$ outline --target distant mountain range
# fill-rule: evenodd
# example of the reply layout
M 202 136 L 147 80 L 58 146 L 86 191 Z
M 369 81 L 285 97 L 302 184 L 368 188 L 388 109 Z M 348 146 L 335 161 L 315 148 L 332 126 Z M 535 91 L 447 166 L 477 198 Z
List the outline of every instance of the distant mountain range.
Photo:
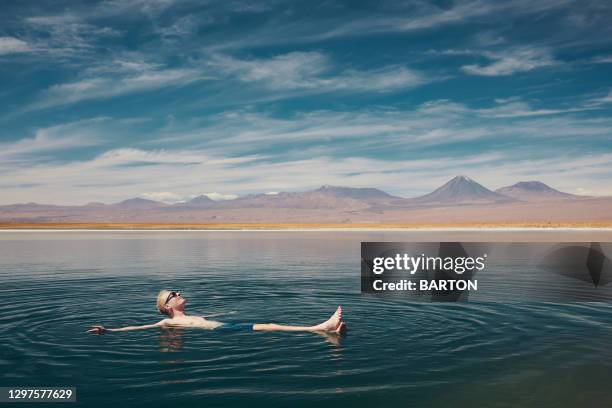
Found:
M 572 219 L 590 217 L 612 219 L 612 198 L 579 196 L 558 191 L 539 181 L 526 181 L 492 191 L 467 176 L 457 176 L 430 193 L 414 198 L 397 197 L 375 188 L 358 188 L 324 185 L 317 189 L 303 192 L 286 192 L 248 195 L 229 200 L 215 201 L 203 194 L 186 202 L 169 204 L 142 198 L 131 198 L 114 204 L 92 203 L 80 206 L 62 206 L 31 203 L 0 206 L 0 222 L 241 222 L 366 222 L 375 222 L 387 220 L 411 220 L 427 222 L 450 218 L 459 222 L 465 219 L 491 219 L 507 221 L 515 218 L 544 220 L 557 219 Z M 585 212 L 586 207 L 593 208 Z

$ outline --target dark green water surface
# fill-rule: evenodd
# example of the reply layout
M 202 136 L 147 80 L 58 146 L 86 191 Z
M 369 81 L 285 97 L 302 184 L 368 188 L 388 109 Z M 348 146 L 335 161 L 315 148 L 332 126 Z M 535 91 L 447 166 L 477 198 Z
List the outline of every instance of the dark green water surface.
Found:
M 466 303 L 427 303 L 360 293 L 360 241 L 444 239 L 440 234 L 421 237 L 414 233 L 338 232 L 8 232 L 0 233 L 0 354 L 1 386 L 76 386 L 78 403 L 62 406 L 135 406 L 252 407 L 256 406 L 437 407 L 612 407 L 612 309 L 605 287 L 594 302 L 517 301 L 530 286 L 520 261 L 503 266 L 498 286 L 491 286 L 487 295 Z M 188 302 L 187 311 L 193 314 L 236 312 L 216 319 L 224 321 L 310 324 L 325 320 L 340 303 L 350 331 L 343 337 L 298 333 L 215 332 L 198 329 L 180 330 L 161 329 L 95 336 L 84 333 L 90 324 L 102 324 L 108 327 L 156 322 L 155 295 L 164 288 L 180 290 Z

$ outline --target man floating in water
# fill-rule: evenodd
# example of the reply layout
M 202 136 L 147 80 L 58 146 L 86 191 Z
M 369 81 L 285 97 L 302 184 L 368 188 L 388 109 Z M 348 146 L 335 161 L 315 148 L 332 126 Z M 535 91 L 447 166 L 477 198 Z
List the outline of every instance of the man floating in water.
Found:
M 103 326 L 92 326 L 87 332 L 94 334 L 101 334 L 109 332 L 120 332 L 147 329 L 159 327 L 195 327 L 220 331 L 231 330 L 257 331 L 320 332 L 342 334 L 346 329 L 346 325 L 342 319 L 342 308 L 339 306 L 333 315 L 326 322 L 311 326 L 302 326 L 284 325 L 272 323 L 259 324 L 241 323 L 224 323 L 212 320 L 208 320 L 200 316 L 196 316 L 186 315 L 185 310 L 186 301 L 179 292 L 175 291 L 162 290 L 157 297 L 157 308 L 159 312 L 168 316 L 168 317 L 154 324 L 138 326 L 130 326 L 119 328 L 106 328 Z

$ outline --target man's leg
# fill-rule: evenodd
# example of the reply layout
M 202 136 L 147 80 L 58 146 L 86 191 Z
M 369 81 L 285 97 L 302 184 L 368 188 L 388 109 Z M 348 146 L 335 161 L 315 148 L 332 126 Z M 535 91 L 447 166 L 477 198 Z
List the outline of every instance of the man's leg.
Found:
M 311 326 L 303 326 L 283 325 L 271 323 L 267 324 L 253 324 L 253 330 L 256 331 L 312 331 L 310 332 L 320 331 L 340 333 L 346 329 L 346 325 L 342 320 L 342 308 L 339 306 L 334 314 L 326 321 L 317 325 Z

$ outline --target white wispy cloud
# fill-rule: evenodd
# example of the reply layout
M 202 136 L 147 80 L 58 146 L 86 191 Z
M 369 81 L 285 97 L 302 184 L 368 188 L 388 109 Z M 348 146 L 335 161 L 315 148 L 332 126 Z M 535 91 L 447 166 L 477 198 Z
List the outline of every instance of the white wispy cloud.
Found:
M 597 105 L 603 104 L 607 104 L 612 103 L 612 90 L 610 90 L 607 95 L 606 95 L 602 97 L 593 99 L 592 102 Z
M 174 0 L 138 0 L 126 1 L 106 0 L 93 4 L 79 5 L 75 4 L 68 8 L 64 8 L 61 12 L 53 14 L 39 14 L 26 17 L 23 21 L 25 29 L 29 36 L 31 49 L 48 59 L 49 57 L 90 62 L 96 60 L 96 51 L 100 45 L 100 41 L 117 38 L 124 34 L 121 29 L 113 28 L 112 23 L 104 24 L 102 20 L 127 18 L 142 17 L 154 20 L 162 13 L 178 3 Z M 107 48 L 106 44 L 101 46 Z
M 258 83 L 272 90 L 314 90 L 326 92 L 331 91 L 385 91 L 415 87 L 430 80 L 420 73 L 402 66 L 390 66 L 373 70 L 366 70 L 347 69 L 338 71 L 328 56 L 318 52 L 293 52 L 266 59 L 238 59 L 223 55 L 217 55 L 212 59 L 212 64 L 223 73 L 233 75 L 243 82 Z
M 199 27 L 212 24 L 215 20 L 209 15 L 188 15 L 177 18 L 170 24 L 162 26 L 156 28 L 156 31 L 162 40 L 166 42 L 178 41 L 186 39 L 192 36 Z
M 603 64 L 612 63 L 612 55 L 600 55 L 602 56 L 598 56 L 591 59 L 591 62 L 595 63 L 599 63 Z
M 100 40 L 119 36 L 120 32 L 113 28 L 90 23 L 83 19 L 81 15 L 69 12 L 57 15 L 47 15 L 27 17 L 24 21 L 31 38 L 30 42 L 35 50 L 47 58 L 51 55 L 58 57 L 70 57 L 79 59 L 88 58 L 87 50 L 93 50 Z
M 501 76 L 510 75 L 517 73 L 530 71 L 539 68 L 553 65 L 558 63 L 552 56 L 549 51 L 535 48 L 525 47 L 500 51 L 486 51 L 481 54 L 492 62 L 484 65 L 476 64 L 470 64 L 462 66 L 462 70 L 466 73 L 474 75 L 489 76 Z
M 411 11 L 410 17 L 385 16 L 385 18 L 375 17 L 368 19 L 363 19 L 344 24 L 318 35 L 323 38 L 331 38 L 352 35 L 362 35 L 366 33 L 401 32 L 421 30 L 458 22 L 464 22 L 476 17 L 491 13 L 499 8 L 493 2 L 473 1 L 456 2 L 452 7 L 444 9 L 431 3 L 423 2 L 408 2 L 405 7 Z
M 528 102 L 516 98 L 508 100 L 498 100 L 496 106 L 489 108 L 485 108 L 474 110 L 479 114 L 486 117 L 499 118 L 511 118 L 537 116 L 555 115 L 576 112 L 580 112 L 594 109 L 595 108 L 586 104 L 579 106 L 552 109 L 548 108 L 534 109 Z
M 17 38 L 13 37 L 0 37 L 0 55 L 29 52 L 33 50 L 27 42 Z
M 488 108 L 473 107 L 447 100 L 430 101 L 412 109 L 379 108 L 350 111 L 319 110 L 282 117 L 248 110 L 231 111 L 216 115 L 208 120 L 187 128 L 173 127 L 161 133 L 158 139 L 153 138 L 148 141 L 148 146 L 164 146 L 168 143 L 181 145 L 190 144 L 215 154 L 236 156 L 257 154 L 263 146 L 281 152 L 285 158 L 301 158 L 323 155 L 344 155 L 349 154 L 364 155 L 404 152 L 409 155 L 436 146 L 440 150 L 452 145 L 480 149 L 479 143 L 489 144 L 501 139 L 523 141 L 518 145 L 530 145 L 540 140 L 556 138 L 560 143 L 565 143 L 604 140 L 612 127 L 612 120 L 608 118 L 595 118 L 576 115 L 580 112 L 595 108 L 585 103 L 571 106 L 534 106 L 529 102 L 516 97 L 498 101 Z
M 306 25 L 301 20 L 297 23 L 293 21 L 284 24 L 282 20 L 257 31 L 253 35 L 236 40 L 232 39 L 210 46 L 216 50 L 248 48 L 254 46 L 277 44 L 320 42 L 332 39 L 375 35 L 387 33 L 407 33 L 425 30 L 433 30 L 452 25 L 468 24 L 473 21 L 492 21 L 502 24 L 518 16 L 542 13 L 562 9 L 572 2 L 572 0 L 544 0 L 537 2 L 526 0 L 517 0 L 510 2 L 500 2 L 481 0 L 461 0 L 448 3 L 438 3 L 416 0 L 411 1 L 387 3 L 382 12 L 373 11 L 365 16 L 356 16 L 348 10 L 339 10 L 348 15 L 344 18 L 329 18 L 319 19 L 311 25 Z
M 178 134 L 174 133 L 174 139 L 179 138 L 184 142 L 191 142 L 216 151 L 235 154 L 242 154 L 265 143 L 270 146 L 291 144 L 295 147 L 289 152 L 284 147 L 285 155 L 295 151 L 295 154 L 313 154 L 303 149 L 303 144 L 335 142 L 336 149 L 345 149 L 345 143 L 350 143 L 352 151 L 366 148 L 381 143 L 403 144 L 407 146 L 419 142 L 421 146 L 456 142 L 482 136 L 482 130 L 464 129 L 460 132 L 456 131 L 457 118 L 446 114 L 433 113 L 429 114 L 421 111 L 400 111 L 384 109 L 380 110 L 352 112 L 320 111 L 297 114 L 289 118 L 276 118 L 265 114 L 239 111 L 226 113 L 216 116 L 210 125 Z
M 27 137 L 8 142 L 0 143 L 0 158 L 5 166 L 12 166 L 19 162 L 26 165 L 36 160 L 36 158 L 53 152 L 66 151 L 72 149 L 100 144 L 103 140 L 100 130 L 100 126 L 111 120 L 108 118 L 100 117 L 98 118 L 86 119 L 74 122 L 38 129 L 32 137 Z
M 161 89 L 168 87 L 182 86 L 195 81 L 206 78 L 199 69 L 187 68 L 153 68 L 140 64 L 126 69 L 124 74 L 115 73 L 110 75 L 83 78 L 78 81 L 54 85 L 50 87 L 42 93 L 38 101 L 30 106 L 29 110 L 53 107 L 88 100 L 109 98 L 132 93 Z M 122 68 L 126 68 L 127 63 L 122 61 Z
M 163 64 L 147 59 L 146 55 L 143 55 L 139 53 L 127 53 L 118 53 L 112 58 L 98 61 L 85 67 L 83 71 L 84 75 L 92 76 L 108 74 L 119 75 L 134 75 L 143 72 L 152 72 L 164 69 Z
M 180 152 L 180 154 L 168 154 L 165 149 L 145 150 L 134 148 L 117 148 L 105 152 L 96 157 L 95 165 L 100 166 L 116 167 L 143 164 L 161 164 L 180 165 L 197 164 L 201 163 L 202 156 L 195 154 L 189 154 L 185 152 Z

